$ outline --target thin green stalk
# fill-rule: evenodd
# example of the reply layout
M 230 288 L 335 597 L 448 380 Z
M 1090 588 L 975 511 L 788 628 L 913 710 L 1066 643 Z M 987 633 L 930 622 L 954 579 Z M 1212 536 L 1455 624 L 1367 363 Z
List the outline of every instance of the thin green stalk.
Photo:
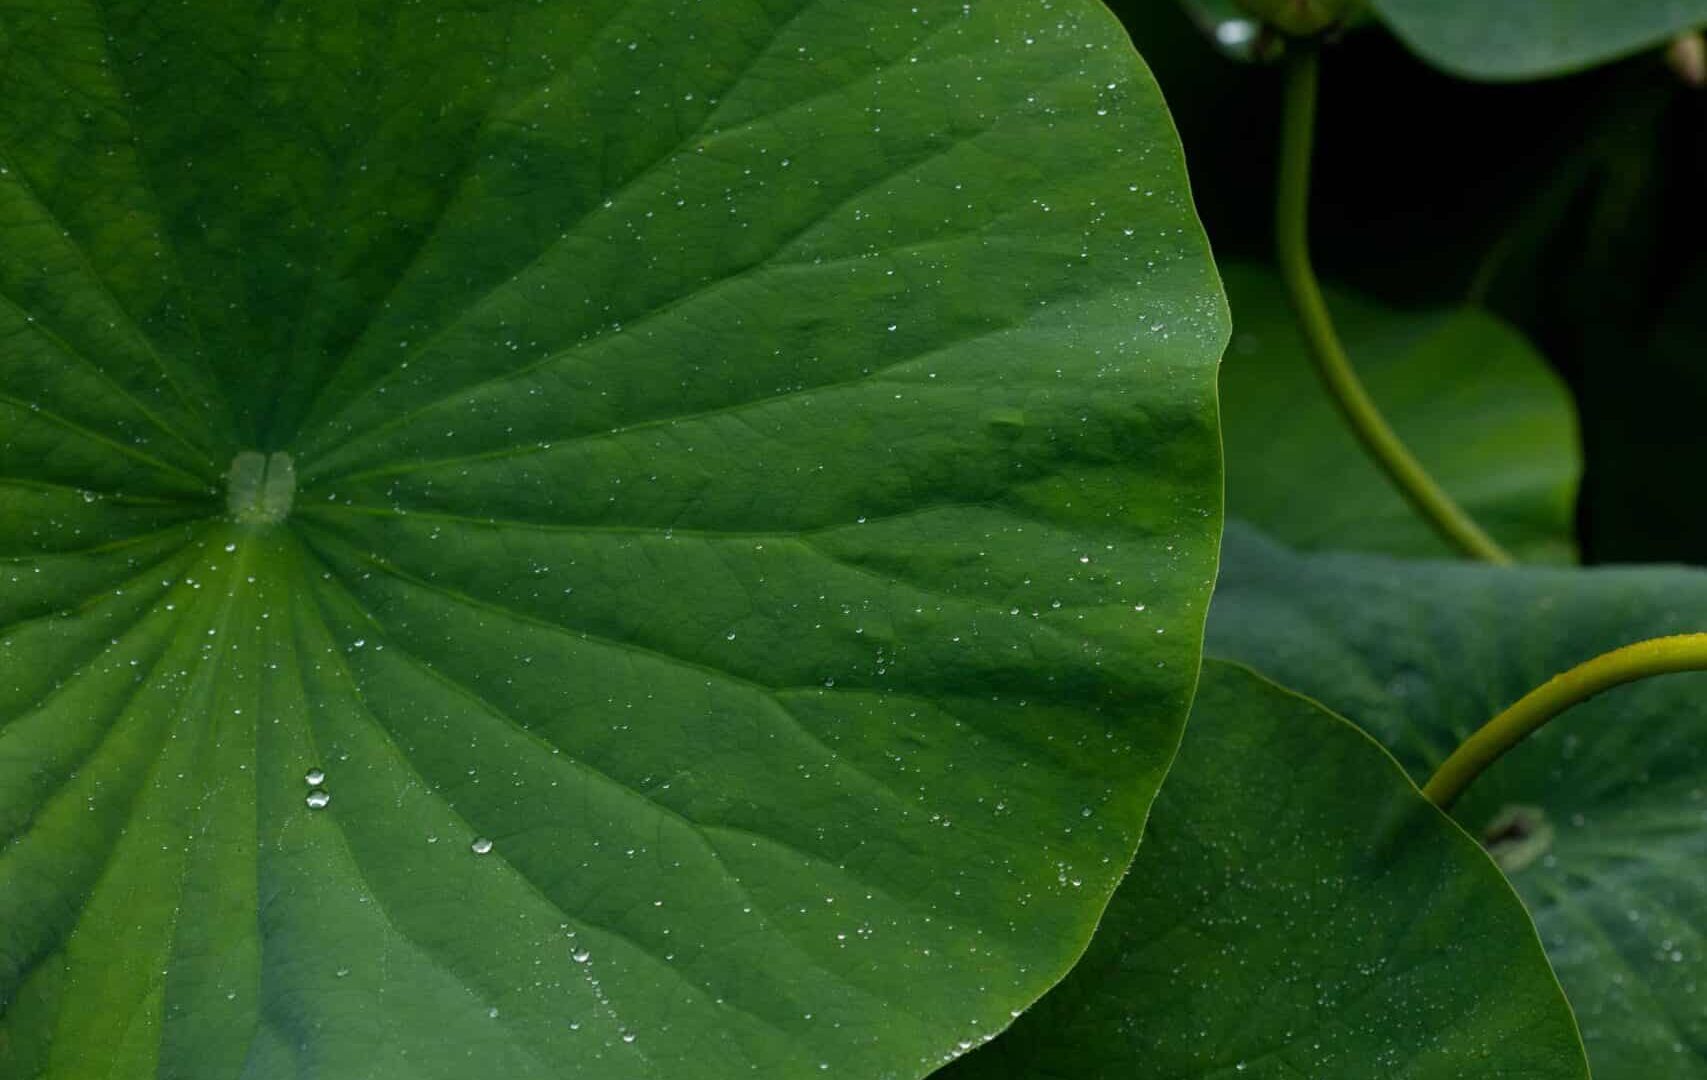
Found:
M 1454 547 L 1471 557 L 1502 564 L 1513 562 L 1510 556 L 1470 518 L 1424 469 L 1383 417 L 1353 369 L 1333 325 L 1310 261 L 1307 234 L 1307 212 L 1319 69 L 1317 45 L 1309 40 L 1288 41 L 1282 136 L 1277 190 L 1276 241 L 1279 266 L 1295 314 L 1324 385 L 1356 437 L 1416 510 Z
M 1475 778 L 1506 752 L 1564 710 L 1606 690 L 1636 680 L 1667 673 L 1707 670 L 1707 633 L 1693 633 L 1646 640 L 1605 653 L 1556 676 L 1518 700 L 1469 737 L 1442 763 L 1422 790 L 1424 795 L 1443 809 L 1449 808 Z

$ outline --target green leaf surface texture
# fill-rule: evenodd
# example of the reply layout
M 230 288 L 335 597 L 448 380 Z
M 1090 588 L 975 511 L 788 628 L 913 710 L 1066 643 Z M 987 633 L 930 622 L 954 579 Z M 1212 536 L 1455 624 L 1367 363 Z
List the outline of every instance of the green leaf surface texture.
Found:
M 1453 811 L 1457 819 L 1490 847 L 1527 903 L 1580 1023 L 1596 1080 L 1707 1076 L 1707 806 L 1707 674 L 1681 674 L 1649 679 L 1608 692 L 1553 719 L 1475 781 Z M 1603 569 L 1497 568 L 1343 555 L 1299 556 L 1236 524 L 1226 537 L 1222 576 L 1210 622 L 1210 651 L 1240 660 L 1341 712 L 1387 745 L 1419 783 L 1465 736 L 1546 679 L 1612 648 L 1654 636 L 1700 630 L 1707 621 L 1707 572 L 1671 567 Z
M 1501 544 L 1523 561 L 1574 562 L 1574 506 L 1582 465 L 1575 411 L 1568 390 L 1521 335 L 1495 317 L 1473 308 L 1411 312 L 1395 310 L 1343 289 L 1331 289 L 1326 297 L 1352 362 L 1384 416 L 1434 477 Z M 1251 263 L 1222 265 L 1236 325 L 1221 377 L 1229 514 L 1257 525 L 1270 535 L 1301 549 L 1347 549 L 1408 556 L 1447 556 L 1453 552 L 1414 510 L 1351 434 L 1322 385 L 1275 272 Z
M 0 1077 L 448 1078 L 917 1077 L 997 1031 L 1069 969 L 1124 870 L 1181 731 L 1196 674 L 1221 518 L 1214 376 L 1229 320 L 1160 93 L 1112 16 L 1092 1 L 577 0 L 2 0 L 0 46 Z
M 1707 0 L 1405 0 L 1369 0 L 1376 14 L 1396 35 L 1425 60 L 1453 74 L 1475 79 L 1508 81 L 1549 77 L 1592 67 L 1663 43 L 1670 37 L 1707 25 Z
M 1155 806 L 1141 849 L 1085 959 L 1064 982 L 998 1039 L 943 1072 L 954 1080 L 1159 1077 L 1340 1078 L 1577 1078 L 1589 1075 L 1575 1023 L 1520 901 L 1478 844 L 1426 801 L 1381 747 L 1345 720 L 1235 664 L 1208 660 L 1180 755 Z

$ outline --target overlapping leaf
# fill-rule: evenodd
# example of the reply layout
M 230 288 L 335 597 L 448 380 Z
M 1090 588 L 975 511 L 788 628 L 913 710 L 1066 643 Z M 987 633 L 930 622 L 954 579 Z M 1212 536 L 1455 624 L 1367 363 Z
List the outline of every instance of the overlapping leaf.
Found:
M 1575 1025 L 1521 904 L 1477 845 L 1430 806 L 1389 757 L 1351 724 L 1237 666 L 1211 661 L 1206 666 L 1181 753 L 1159 799 L 1137 859 L 1117 893 L 1087 957 L 1064 982 L 999 1039 L 941 1074 L 956 1078 L 1296 1077 L 1460 1077 L 1587 1078 Z
M 679 1077 L 922 1074 L 995 1030 L 1064 973 L 1126 865 L 1186 711 L 1220 522 L 1213 375 L 1227 320 L 1167 113 L 1115 21 L 1094 3 L 574 2 L 0 3 L 0 829 L 0 1075 Z
M 1492 847 L 1527 903 L 1581 1025 L 1596 1078 L 1707 1077 L 1707 872 L 1707 675 L 1689 674 L 1650 680 L 1609 692 L 1555 720 L 1476 780 L 1454 814 Z M 1209 637 L 1213 652 L 1239 658 L 1335 708 L 1386 743 L 1415 778 L 1423 779 L 1461 739 L 1510 702 L 1558 672 L 1614 647 L 1651 636 L 1702 629 L 1707 617 L 1707 573 L 1675 568 L 1585 570 L 1507 569 L 1350 556 L 1296 556 L 1237 526 L 1229 531 Z

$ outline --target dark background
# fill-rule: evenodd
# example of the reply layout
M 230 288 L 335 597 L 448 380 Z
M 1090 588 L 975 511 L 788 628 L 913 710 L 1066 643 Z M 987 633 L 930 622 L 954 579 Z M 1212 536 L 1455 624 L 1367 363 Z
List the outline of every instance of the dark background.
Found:
M 1461 81 L 1427 67 L 1376 26 L 1345 32 L 1324 54 L 1311 233 L 1319 271 L 1402 307 L 1477 302 L 1524 329 L 1574 391 L 1582 426 L 1586 469 L 1578 508 L 1579 537 L 1585 562 L 1678 561 L 1707 564 L 1707 503 L 1701 478 L 1707 458 L 1707 92 L 1689 86 L 1655 53 L 1580 74 L 1536 83 L 1490 84 Z M 1201 214 L 1219 257 L 1268 257 L 1280 77 L 1275 66 L 1238 62 L 1222 54 L 1177 5 L 1156 0 L 1118 0 L 1113 4 L 1166 94 L 1183 138 Z

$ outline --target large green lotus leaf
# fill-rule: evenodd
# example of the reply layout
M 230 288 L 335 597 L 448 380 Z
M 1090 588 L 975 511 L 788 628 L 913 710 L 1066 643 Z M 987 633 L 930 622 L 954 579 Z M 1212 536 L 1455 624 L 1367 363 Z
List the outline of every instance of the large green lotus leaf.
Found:
M 36 0 L 0 6 L 0 831 L 0 1076 L 760 1077 L 920 1075 L 1007 1023 L 1075 960 L 1123 870 L 1180 733 L 1195 674 L 1220 518 L 1213 375 L 1228 321 L 1166 109 L 1115 20 L 1094 2 L 472 0 Z
M 1329 293 L 1329 304 L 1355 366 L 1388 420 L 1431 472 L 1489 532 L 1523 560 L 1564 562 L 1573 560 L 1574 504 L 1581 463 L 1574 409 L 1566 388 L 1522 336 L 1496 318 L 1473 308 L 1413 313 L 1397 311 L 1337 288 Z M 1276 274 L 1258 265 L 1223 266 L 1237 330 L 1223 366 L 1221 386 L 1225 434 L 1228 512 L 1299 548 L 1352 549 L 1403 555 L 1448 555 L 1450 551 L 1360 447 L 1322 387 Z
M 1451 73 L 1474 79 L 1511 80 L 1542 78 L 1591 67 L 1661 43 L 1675 35 L 1707 24 L 1707 0 L 1384 0 L 1368 0 L 1379 18 L 1407 45 L 1426 60 Z
M 1707 674 L 1656 678 L 1611 691 L 1562 715 L 1479 777 L 1454 811 L 1461 824 L 1488 842 L 1529 906 L 1580 1023 L 1597 1080 L 1707 1076 L 1707 734 Z M 1707 573 L 1676 568 L 1578 570 L 1542 568 L 1507 569 L 1343 555 L 1296 556 L 1237 525 L 1229 530 L 1210 629 L 1210 650 L 1242 659 L 1333 707 L 1385 742 L 1419 782 L 1465 736 L 1509 703 L 1553 675 L 1608 649 L 1647 637 L 1707 626 Z
M 1142 846 L 1085 958 L 1070 976 L 999 1038 L 943 1072 L 956 1080 L 1167 1077 L 1333 1078 L 1588 1077 L 1575 1023 L 1521 903 L 1478 845 L 1426 801 L 1384 750 L 1348 722 L 1236 665 L 1212 661 L 1206 667 L 1180 754 L 1156 803 Z

